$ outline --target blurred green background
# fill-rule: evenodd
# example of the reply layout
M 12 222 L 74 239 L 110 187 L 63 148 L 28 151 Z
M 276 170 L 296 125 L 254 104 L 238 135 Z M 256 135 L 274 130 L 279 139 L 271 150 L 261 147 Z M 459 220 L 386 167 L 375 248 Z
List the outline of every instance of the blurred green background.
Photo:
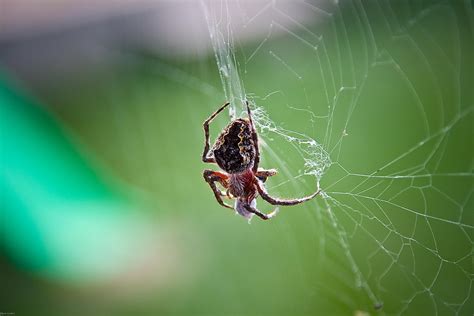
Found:
M 17 315 L 350 315 L 400 314 L 415 315 L 472 315 L 473 311 L 473 163 L 474 53 L 472 4 L 468 2 L 342 2 L 330 7 L 332 14 L 316 23 L 299 24 L 291 31 L 271 20 L 281 32 L 237 43 L 234 51 L 247 96 L 266 111 L 278 127 L 314 138 L 329 153 L 332 163 L 320 180 L 325 195 L 300 206 L 282 208 L 278 216 L 267 223 L 254 218 L 250 224 L 217 204 L 201 173 L 206 166 L 200 160 L 204 138 L 201 124 L 225 99 L 213 54 L 196 58 L 166 58 L 142 49 L 117 48 L 118 63 L 108 67 L 63 74 L 51 82 L 17 83 L 15 71 L 5 70 L 0 89 L 2 157 L 2 227 L 0 312 L 13 312 Z M 298 144 L 269 131 L 261 135 L 264 142 L 261 165 L 281 172 L 266 182 L 271 193 L 283 197 L 305 196 L 315 188 L 315 178 L 304 175 L 305 156 Z M 229 120 L 224 114 L 210 129 L 214 138 Z M 259 208 L 267 213 L 272 207 L 259 200 Z

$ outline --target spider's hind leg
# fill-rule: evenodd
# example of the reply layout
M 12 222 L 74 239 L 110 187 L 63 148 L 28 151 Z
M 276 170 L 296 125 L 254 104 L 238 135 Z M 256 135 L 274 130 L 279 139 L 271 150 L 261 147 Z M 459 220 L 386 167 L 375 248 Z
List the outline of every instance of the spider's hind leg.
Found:
M 257 189 L 260 195 L 264 200 L 273 205 L 278 205 L 287 206 L 296 205 L 307 201 L 310 200 L 320 193 L 321 191 L 319 188 L 312 194 L 308 196 L 300 198 L 292 199 L 286 199 L 276 198 L 269 195 L 262 181 L 261 180 L 257 180 Z
M 263 220 L 268 220 L 275 216 L 278 212 L 279 210 L 277 207 L 275 210 L 268 214 L 265 214 L 261 212 L 257 209 L 253 207 L 250 205 L 247 204 L 244 206 L 246 210 L 256 215 L 262 219 Z

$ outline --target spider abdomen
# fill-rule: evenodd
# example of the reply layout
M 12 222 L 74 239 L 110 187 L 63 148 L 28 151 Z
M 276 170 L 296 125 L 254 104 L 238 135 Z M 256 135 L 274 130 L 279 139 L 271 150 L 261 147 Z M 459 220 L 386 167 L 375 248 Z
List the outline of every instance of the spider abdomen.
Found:
M 217 164 L 225 171 L 231 174 L 241 172 L 252 167 L 254 162 L 256 152 L 252 138 L 252 131 L 250 123 L 247 119 L 236 119 L 227 126 L 219 136 L 212 150 Z

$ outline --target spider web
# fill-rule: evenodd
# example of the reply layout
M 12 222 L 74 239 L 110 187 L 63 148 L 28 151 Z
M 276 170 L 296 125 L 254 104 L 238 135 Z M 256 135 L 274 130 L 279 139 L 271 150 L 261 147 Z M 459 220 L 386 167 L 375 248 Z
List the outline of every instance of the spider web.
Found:
M 372 306 L 365 306 L 367 311 L 375 309 L 387 314 L 414 313 L 421 310 L 425 314 L 473 314 L 473 181 L 472 128 L 474 101 L 472 90 L 473 18 L 472 6 L 469 2 L 429 1 L 398 1 L 378 0 L 368 4 L 361 1 L 327 2 L 293 1 L 258 1 L 258 8 L 249 10 L 242 1 L 225 2 L 212 6 L 202 3 L 225 95 L 232 104 L 230 115 L 232 119 L 243 110 L 244 99 L 249 99 L 253 105 L 255 120 L 263 141 L 264 154 L 277 164 L 286 179 L 268 189 L 279 192 L 310 190 L 312 179 L 321 184 L 324 196 L 308 207 L 314 214 L 319 236 L 319 251 L 324 260 L 330 261 L 329 255 L 334 239 L 351 272 L 349 287 L 361 289 Z M 234 32 L 251 27 L 258 21 L 265 34 L 247 47 L 241 47 Z M 274 76 L 263 83 L 254 81 L 254 70 L 264 64 Z M 356 303 L 348 303 L 354 311 L 361 307 Z

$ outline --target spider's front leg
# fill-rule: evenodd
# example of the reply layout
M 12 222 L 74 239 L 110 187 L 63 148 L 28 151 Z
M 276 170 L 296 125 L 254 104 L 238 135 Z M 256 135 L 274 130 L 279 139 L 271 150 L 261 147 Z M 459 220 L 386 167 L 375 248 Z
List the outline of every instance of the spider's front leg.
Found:
M 282 199 L 273 197 L 269 195 L 265 187 L 263 182 L 261 180 L 257 179 L 257 189 L 262 198 L 269 203 L 273 205 L 277 205 L 288 206 L 300 204 L 313 198 L 320 193 L 321 190 L 318 187 L 317 191 L 310 195 L 302 198 L 292 199 Z
M 253 121 L 250 108 L 248 101 L 246 101 L 246 105 L 248 116 L 250 123 L 252 131 L 252 139 L 254 144 L 255 152 L 254 164 L 252 170 L 255 173 L 257 173 L 260 159 L 260 155 L 258 137 Z
M 205 134 L 205 143 L 204 150 L 202 156 L 202 161 L 208 163 L 214 163 L 216 162 L 214 157 L 209 157 L 210 142 L 209 135 L 209 125 L 216 116 L 230 104 L 229 102 L 226 102 L 223 106 L 213 113 L 208 119 L 204 121 L 203 126 Z
M 222 200 L 222 196 L 226 196 L 227 194 L 218 189 L 215 183 L 216 182 L 218 182 L 225 187 L 226 187 L 226 182 L 228 178 L 229 177 L 225 174 L 221 172 L 217 172 L 212 170 L 204 170 L 203 175 L 203 176 L 205 180 L 210 186 L 213 192 L 218 203 L 223 206 L 227 208 L 233 209 L 233 207 L 227 204 Z
M 261 168 L 258 168 L 258 170 L 255 175 L 255 176 L 263 182 L 266 182 L 267 178 L 271 176 L 273 176 L 277 174 L 277 170 L 273 169 L 266 170 Z

